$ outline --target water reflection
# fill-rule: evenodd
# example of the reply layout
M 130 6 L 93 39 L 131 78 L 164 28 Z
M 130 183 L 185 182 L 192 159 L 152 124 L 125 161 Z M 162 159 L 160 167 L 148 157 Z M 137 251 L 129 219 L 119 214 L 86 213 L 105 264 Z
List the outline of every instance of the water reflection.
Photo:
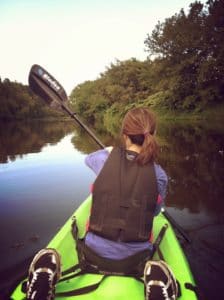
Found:
M 74 131 L 74 124 L 71 122 L 53 122 L 34 121 L 30 122 L 0 122 L 0 163 L 6 163 L 10 161 L 14 161 L 18 157 L 22 158 L 24 154 L 31 153 L 36 153 L 40 152 L 42 148 L 45 144 L 49 144 L 53 145 L 59 141 L 63 137 L 70 132 Z
M 76 129 L 76 135 L 73 136 L 72 141 L 74 145 L 75 148 L 81 152 L 87 154 L 100 149 L 100 146 L 96 144 L 96 143 L 89 135 L 85 130 L 79 127 L 79 128 Z M 102 141 L 105 146 L 115 145 L 117 142 L 116 143 L 116 138 L 111 136 L 109 133 L 104 132 L 95 132 L 92 128 L 92 132 L 98 137 L 100 141 Z
M 183 125 L 170 123 L 160 126 L 159 136 L 161 143 L 160 163 L 167 171 L 170 177 L 169 194 L 167 201 L 168 205 L 180 209 L 188 208 L 191 213 L 198 213 L 204 211 L 210 214 L 224 214 L 224 205 L 223 201 L 224 195 L 223 183 L 224 173 L 224 157 L 223 153 L 224 147 L 224 130 L 221 128 L 207 128 L 201 124 L 195 124 Z

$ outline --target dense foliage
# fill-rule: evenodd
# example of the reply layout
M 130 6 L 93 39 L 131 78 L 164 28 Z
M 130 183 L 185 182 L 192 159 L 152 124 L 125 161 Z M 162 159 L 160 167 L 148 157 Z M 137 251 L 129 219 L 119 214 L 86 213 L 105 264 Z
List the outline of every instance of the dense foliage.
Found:
M 109 67 L 97 80 L 84 82 L 75 88 L 71 93 L 70 100 L 74 109 L 82 116 L 97 127 L 105 126 L 112 134 L 116 129 L 121 117 L 130 107 L 139 105 L 150 106 L 157 110 L 192 111 L 200 112 L 210 107 L 224 102 L 224 33 L 224 2 L 220 0 L 209 0 L 205 5 L 197 1 L 191 4 L 187 13 L 182 10 L 162 23 L 158 23 L 153 31 L 145 40 L 145 46 L 149 56 L 147 60 L 143 62 L 133 59 L 125 61 L 117 61 Z
M 58 116 L 58 113 L 52 112 L 45 103 L 32 93 L 27 86 L 21 84 L 16 82 L 12 82 L 8 79 L 4 79 L 2 82 L 0 78 L 0 119 L 8 120 L 23 119 L 30 119 L 47 117 Z

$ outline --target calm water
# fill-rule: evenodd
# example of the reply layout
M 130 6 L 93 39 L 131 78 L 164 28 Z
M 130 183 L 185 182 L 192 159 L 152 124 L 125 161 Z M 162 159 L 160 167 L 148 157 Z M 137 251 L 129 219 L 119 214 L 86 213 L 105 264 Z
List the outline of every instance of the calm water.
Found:
M 15 266 L 24 266 L 36 251 L 45 246 L 72 213 L 89 193 L 89 187 L 95 176 L 84 164 L 85 154 L 98 149 L 97 145 L 82 131 L 72 122 L 43 122 L 21 123 L 6 123 L 0 124 L 0 240 L 0 255 L 1 259 L 0 270 L 5 278 L 10 278 Z M 158 137 L 161 148 L 159 162 L 169 174 L 169 193 L 166 202 L 170 213 L 192 238 L 192 244 L 182 243 L 190 262 L 195 277 L 207 299 L 219 299 L 218 295 L 224 292 L 221 279 L 224 275 L 224 190 L 223 186 L 224 170 L 224 130 L 221 125 L 190 124 L 186 125 L 171 123 L 161 123 L 158 132 Z M 99 136 L 104 143 L 108 145 L 114 143 L 109 136 Z M 5 281 L 1 275 L 1 286 L 5 286 Z

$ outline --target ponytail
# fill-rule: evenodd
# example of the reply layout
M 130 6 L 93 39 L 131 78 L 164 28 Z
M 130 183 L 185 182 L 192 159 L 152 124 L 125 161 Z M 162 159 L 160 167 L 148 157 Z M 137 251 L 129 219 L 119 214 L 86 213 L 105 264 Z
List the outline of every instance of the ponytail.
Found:
M 156 119 L 154 113 L 146 108 L 133 108 L 125 115 L 122 126 L 122 133 L 127 135 L 130 139 L 132 143 L 141 146 L 141 150 L 136 159 L 136 160 L 141 166 L 149 162 L 154 162 L 158 149 L 158 145 L 155 138 L 156 123 Z
M 148 135 L 145 135 L 143 144 L 142 145 L 141 151 L 137 157 L 136 160 L 139 164 L 143 165 L 149 162 L 153 162 L 155 160 L 158 149 L 158 145 L 156 141 L 155 136 L 151 134 L 146 134 Z

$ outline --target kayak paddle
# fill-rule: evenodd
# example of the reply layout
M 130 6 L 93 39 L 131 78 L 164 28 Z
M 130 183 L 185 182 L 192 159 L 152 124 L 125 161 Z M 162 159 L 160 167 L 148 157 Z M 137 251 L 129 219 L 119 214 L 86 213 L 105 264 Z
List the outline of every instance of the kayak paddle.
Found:
M 68 98 L 66 93 L 64 89 L 58 81 L 43 68 L 36 64 L 32 66 L 29 75 L 29 85 L 35 94 L 39 96 L 52 108 L 58 110 L 65 111 L 72 118 L 83 128 L 87 131 L 87 132 L 96 142 L 101 148 L 106 148 L 101 142 L 95 135 L 79 118 L 68 106 Z
M 95 135 L 79 118 L 68 106 L 68 98 L 66 93 L 64 89 L 59 82 L 42 67 L 36 64 L 34 64 L 31 68 L 29 75 L 29 85 L 33 92 L 42 98 L 52 109 L 59 110 L 65 112 L 79 124 L 83 128 L 87 131 L 87 132 L 96 142 L 101 148 L 106 148 L 101 142 Z M 163 214 L 183 237 L 186 241 L 190 243 L 191 241 L 187 234 L 184 231 L 180 225 L 176 223 L 176 222 L 163 207 L 162 212 Z

